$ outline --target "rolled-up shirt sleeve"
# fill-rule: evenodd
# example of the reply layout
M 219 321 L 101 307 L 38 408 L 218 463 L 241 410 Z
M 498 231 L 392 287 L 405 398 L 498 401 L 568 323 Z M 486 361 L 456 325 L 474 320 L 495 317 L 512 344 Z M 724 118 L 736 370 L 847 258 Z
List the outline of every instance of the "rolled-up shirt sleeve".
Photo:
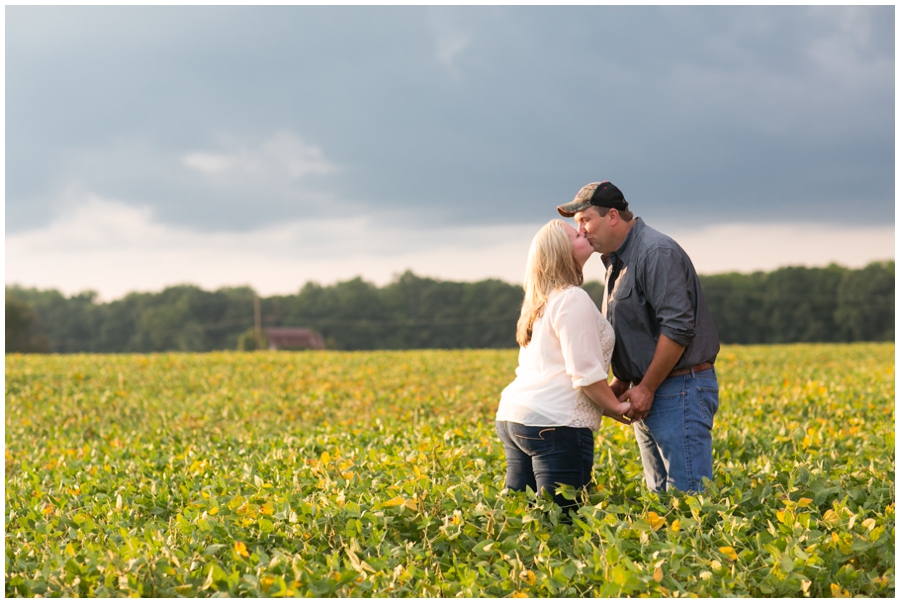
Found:
M 646 272 L 641 279 L 645 296 L 657 316 L 660 332 L 682 346 L 687 347 L 695 337 L 695 321 L 694 302 L 689 293 L 691 289 L 688 279 L 688 271 L 683 264 L 683 255 L 666 248 L 660 248 L 647 255 Z
M 572 379 L 573 388 L 579 388 L 607 379 L 608 373 L 604 365 L 601 341 L 601 321 L 605 320 L 587 293 L 579 288 L 573 287 L 566 290 L 563 299 L 553 307 L 553 315 L 549 317 L 559 339 L 567 373 Z

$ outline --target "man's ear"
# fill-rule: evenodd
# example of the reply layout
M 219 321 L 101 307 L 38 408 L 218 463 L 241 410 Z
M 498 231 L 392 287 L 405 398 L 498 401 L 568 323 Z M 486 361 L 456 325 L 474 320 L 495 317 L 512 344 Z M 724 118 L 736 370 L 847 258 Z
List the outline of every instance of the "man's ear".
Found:
M 610 227 L 615 227 L 620 220 L 620 216 L 618 212 L 615 208 L 611 208 L 608 210 L 609 222 Z

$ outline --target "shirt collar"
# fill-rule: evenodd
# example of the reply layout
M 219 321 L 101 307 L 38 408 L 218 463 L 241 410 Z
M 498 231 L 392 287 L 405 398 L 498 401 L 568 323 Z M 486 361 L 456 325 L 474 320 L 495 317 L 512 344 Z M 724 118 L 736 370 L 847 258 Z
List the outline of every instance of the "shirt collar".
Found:
M 619 247 L 615 251 L 611 253 L 604 260 L 604 262 L 607 266 L 610 261 L 617 258 L 626 259 L 629 254 L 629 246 L 632 240 L 636 238 L 638 234 L 644 227 L 644 221 L 639 217 L 637 217 L 634 224 Z

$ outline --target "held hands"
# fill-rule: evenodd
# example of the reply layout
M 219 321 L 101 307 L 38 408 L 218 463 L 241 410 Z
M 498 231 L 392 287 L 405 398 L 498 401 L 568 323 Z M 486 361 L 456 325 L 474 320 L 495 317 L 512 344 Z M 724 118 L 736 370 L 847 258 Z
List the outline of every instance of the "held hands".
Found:
M 608 411 L 604 410 L 603 415 L 610 418 L 625 425 L 631 425 L 633 421 L 624 414 L 612 414 Z M 626 406 L 628 406 L 630 411 L 630 404 L 626 403 Z
M 632 421 L 629 417 L 625 416 L 631 409 L 632 405 L 622 400 L 622 396 L 627 390 L 629 384 L 615 377 L 609 385 L 612 394 L 616 397 L 620 404 L 615 410 L 619 412 L 614 412 L 608 409 L 604 409 L 604 415 L 625 425 L 631 425 Z
M 631 409 L 625 414 L 634 422 L 641 421 L 649 412 L 653 403 L 655 392 L 651 391 L 641 383 L 618 396 L 618 400 L 623 403 L 631 401 Z
M 603 414 L 625 424 L 630 424 L 630 421 L 623 416 L 631 410 L 632 404 L 619 400 L 610 386 L 604 379 L 595 383 L 586 386 L 582 386 L 582 389 L 589 399 L 603 411 Z

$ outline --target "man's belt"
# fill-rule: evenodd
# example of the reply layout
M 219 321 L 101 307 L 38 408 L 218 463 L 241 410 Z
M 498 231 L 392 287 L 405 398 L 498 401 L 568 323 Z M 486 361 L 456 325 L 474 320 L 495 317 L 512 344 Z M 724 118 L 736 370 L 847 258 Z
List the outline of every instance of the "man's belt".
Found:
M 666 379 L 679 376 L 685 375 L 692 372 L 698 372 L 708 370 L 714 368 L 714 363 L 710 362 L 704 362 L 689 368 L 681 369 L 673 371 L 667 375 Z
M 675 370 L 668 374 L 665 379 L 685 375 L 692 372 L 698 372 L 711 369 L 715 366 L 713 362 L 705 362 L 695 365 L 689 368 Z M 632 382 L 632 386 L 637 386 L 641 381 L 640 379 Z

